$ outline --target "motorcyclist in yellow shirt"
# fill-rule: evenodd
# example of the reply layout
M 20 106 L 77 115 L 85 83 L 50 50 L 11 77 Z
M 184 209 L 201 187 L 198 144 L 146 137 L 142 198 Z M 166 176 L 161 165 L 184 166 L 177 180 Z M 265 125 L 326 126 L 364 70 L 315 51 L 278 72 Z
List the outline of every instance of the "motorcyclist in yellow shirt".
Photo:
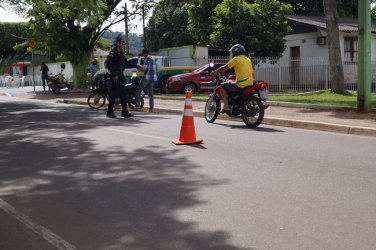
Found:
M 253 66 L 251 60 L 246 55 L 246 51 L 243 45 L 239 44 L 235 44 L 237 45 L 232 46 L 229 51 L 233 58 L 226 64 L 217 69 L 212 72 L 216 75 L 219 73 L 233 68 L 235 72 L 236 82 L 223 82 L 221 85 L 221 98 L 224 104 L 223 109 L 219 112 L 224 113 L 228 113 L 229 111 L 228 96 L 228 92 L 240 92 L 246 87 L 253 85 Z

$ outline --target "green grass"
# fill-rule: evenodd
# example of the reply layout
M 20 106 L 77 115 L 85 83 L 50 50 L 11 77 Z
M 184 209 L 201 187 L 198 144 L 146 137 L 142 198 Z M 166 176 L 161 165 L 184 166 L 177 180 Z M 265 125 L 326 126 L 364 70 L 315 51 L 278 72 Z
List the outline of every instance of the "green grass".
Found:
M 349 92 L 345 94 L 337 94 L 333 93 L 329 90 L 317 92 L 310 94 L 280 94 L 282 95 L 269 94 L 269 101 L 282 102 L 298 103 L 309 104 L 323 105 L 328 106 L 353 107 L 357 107 L 357 93 L 353 91 Z M 192 96 L 195 98 L 203 99 L 207 99 L 210 93 L 197 93 Z M 167 97 L 182 98 L 182 99 L 186 96 L 182 94 L 170 94 L 166 95 L 159 95 L 162 96 Z M 372 96 L 372 107 L 376 109 L 376 96 Z
M 269 101 L 284 102 L 300 103 L 309 104 L 326 105 L 330 106 L 353 107 L 357 107 L 357 96 L 356 92 L 349 92 L 345 94 L 335 94 L 328 90 L 317 93 L 300 95 L 296 94 L 296 95 L 269 95 Z M 376 96 L 372 96 L 372 107 L 376 109 Z

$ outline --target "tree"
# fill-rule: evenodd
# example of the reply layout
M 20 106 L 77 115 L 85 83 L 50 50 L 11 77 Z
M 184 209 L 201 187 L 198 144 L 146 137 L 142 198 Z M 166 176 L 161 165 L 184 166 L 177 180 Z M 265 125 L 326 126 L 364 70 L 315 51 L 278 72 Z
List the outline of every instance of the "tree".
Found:
M 188 15 L 189 19 L 188 24 L 188 28 L 190 33 L 195 40 L 202 44 L 210 44 L 210 34 L 212 33 L 213 29 L 212 25 L 213 21 L 212 15 L 209 14 L 209 10 L 212 10 L 216 8 L 216 6 L 222 2 L 222 0 L 198 0 L 194 3 L 188 6 Z
M 280 1 L 292 5 L 292 10 L 291 15 L 299 15 L 320 16 L 324 16 L 324 7 L 322 1 L 302 0 L 282 0 Z M 358 5 L 358 1 L 350 0 L 342 0 L 338 2 L 338 15 L 341 17 L 350 17 L 354 18 L 357 17 Z
M 162 0 L 156 4 L 154 9 L 153 14 L 149 21 L 148 26 L 146 29 L 146 43 L 148 48 L 152 51 L 156 51 L 161 48 L 165 48 L 179 46 L 188 45 L 196 42 L 196 40 L 192 38 L 188 30 L 188 5 L 182 1 L 166 0 Z
M 20 2 L 22 1 L 20 0 L 0 0 L 0 8 L 5 8 L 5 7 L 10 5 L 11 6 L 15 7 L 19 6 Z
M 29 21 L 30 27 L 33 31 L 33 36 L 38 40 L 38 44 L 47 51 L 51 57 L 62 55 L 71 62 L 74 74 L 74 81 L 75 87 L 82 87 L 85 82 L 87 66 L 91 59 L 93 54 L 94 47 L 104 32 L 110 28 L 114 24 L 124 21 L 124 12 L 115 10 L 122 0 L 84 0 L 80 1 L 70 0 L 52 0 L 48 1 L 42 0 L 29 0 L 23 1 L 12 0 L 13 4 L 18 2 L 19 5 L 27 7 L 27 15 L 30 19 Z M 141 5 L 145 5 L 147 10 L 154 2 L 150 0 L 130 0 L 133 4 L 133 12 L 127 12 L 127 18 L 132 18 L 140 13 Z M 112 14 L 111 22 L 105 23 L 111 16 Z M 9 0 L 5 2 L 12 4 Z
M 372 18 L 372 19 L 376 19 L 376 7 L 373 7 L 372 10 L 372 14 L 371 12 Z
M 27 55 L 27 48 L 28 48 L 27 44 L 28 40 L 31 36 L 31 34 L 27 27 L 27 23 L 0 23 L 0 75 L 2 74 L 7 66 L 15 62 L 20 60 Z M 14 48 L 16 44 L 22 44 L 22 46 L 17 46 L 18 49 L 16 51 Z
M 214 31 L 210 36 L 211 44 L 228 48 L 237 43 L 242 44 L 257 56 L 281 56 L 285 48 L 285 43 L 284 38 L 289 30 L 289 28 L 286 16 L 291 10 L 290 6 L 275 0 L 257 0 L 253 3 L 248 3 L 241 0 L 224 0 L 221 4 L 216 7 L 214 11 L 213 23 Z
M 302 0 L 282 0 L 280 1 L 291 5 L 292 9 L 291 13 L 289 14 L 296 15 L 305 15 L 312 16 L 310 15 L 316 16 L 323 15 L 323 8 L 322 1 Z
M 337 8 L 336 4 L 336 0 L 323 0 L 323 3 L 325 12 L 327 31 L 327 36 L 329 55 L 330 72 L 330 76 L 331 88 L 334 93 L 345 93 L 346 91 L 344 84 L 344 77 L 342 61 L 340 47 L 339 35 L 338 20 Z

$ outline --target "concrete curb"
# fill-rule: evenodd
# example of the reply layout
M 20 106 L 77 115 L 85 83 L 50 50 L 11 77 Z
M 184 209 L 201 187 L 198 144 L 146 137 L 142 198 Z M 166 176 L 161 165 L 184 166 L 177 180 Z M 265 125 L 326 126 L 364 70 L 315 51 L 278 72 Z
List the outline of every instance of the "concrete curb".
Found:
M 376 129 L 372 128 L 365 127 L 351 126 L 336 124 L 319 122 L 303 120 L 284 119 L 280 118 L 270 117 L 265 117 L 262 124 L 277 126 L 289 127 L 320 131 L 340 133 L 345 134 L 349 134 L 376 137 Z M 160 113 L 182 114 L 182 110 L 171 109 L 167 109 L 155 108 L 155 112 Z M 219 115 L 217 119 L 222 120 L 241 121 L 240 118 L 233 118 L 226 115 Z M 200 111 L 195 111 L 193 116 L 203 118 L 205 117 L 204 112 Z
M 272 117 L 265 117 L 262 124 L 277 126 L 289 127 L 321 131 L 355 135 L 368 136 L 376 137 L 376 129 L 367 127 L 352 126 L 312 121 L 302 120 L 287 119 Z M 155 108 L 155 112 L 159 113 L 182 114 L 182 110 L 173 109 Z M 71 100 L 65 100 L 61 99 L 57 101 L 59 103 L 74 104 L 87 105 L 87 103 L 83 101 Z M 219 115 L 217 119 L 223 120 L 240 121 L 240 118 L 232 118 L 225 115 Z M 204 118 L 204 111 L 195 111 L 193 116 L 197 117 Z
M 298 108 L 306 108 L 318 110 L 324 110 L 329 111 L 333 110 L 340 111 L 357 111 L 357 108 L 351 107 L 347 107 L 329 106 L 314 104 L 295 103 L 285 102 L 281 102 L 267 101 L 267 104 L 271 106 L 287 107 Z M 167 100 L 179 100 L 184 101 L 184 98 L 175 97 L 167 96 L 157 96 L 153 97 L 156 99 Z M 192 101 L 199 102 L 205 102 L 208 100 L 204 99 L 192 97 Z M 376 111 L 375 107 L 374 109 L 373 107 L 372 112 L 376 112 Z
M 311 121 L 276 118 L 269 117 L 264 119 L 264 124 L 279 126 L 299 128 L 311 130 L 315 130 L 329 132 L 358 135 L 376 137 L 376 129 L 367 127 L 360 127 L 356 126 L 344 125 L 329 123 Z
M 12 95 L 8 93 L 4 92 L 0 92 L 0 95 L 3 96 L 12 97 Z

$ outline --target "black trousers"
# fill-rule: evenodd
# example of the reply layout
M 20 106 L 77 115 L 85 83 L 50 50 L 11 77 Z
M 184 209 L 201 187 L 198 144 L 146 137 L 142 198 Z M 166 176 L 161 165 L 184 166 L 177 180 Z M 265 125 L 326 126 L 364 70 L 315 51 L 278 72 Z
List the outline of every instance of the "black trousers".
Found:
M 127 110 L 127 106 L 126 91 L 127 91 L 124 85 L 125 85 L 126 81 L 125 82 L 125 78 L 122 73 L 119 77 L 119 78 L 118 82 L 113 82 L 111 77 L 111 89 L 109 99 L 109 103 L 108 107 L 107 114 L 110 115 L 114 114 L 114 110 L 113 110 L 115 102 L 116 97 L 120 97 L 122 108 L 123 111 Z

